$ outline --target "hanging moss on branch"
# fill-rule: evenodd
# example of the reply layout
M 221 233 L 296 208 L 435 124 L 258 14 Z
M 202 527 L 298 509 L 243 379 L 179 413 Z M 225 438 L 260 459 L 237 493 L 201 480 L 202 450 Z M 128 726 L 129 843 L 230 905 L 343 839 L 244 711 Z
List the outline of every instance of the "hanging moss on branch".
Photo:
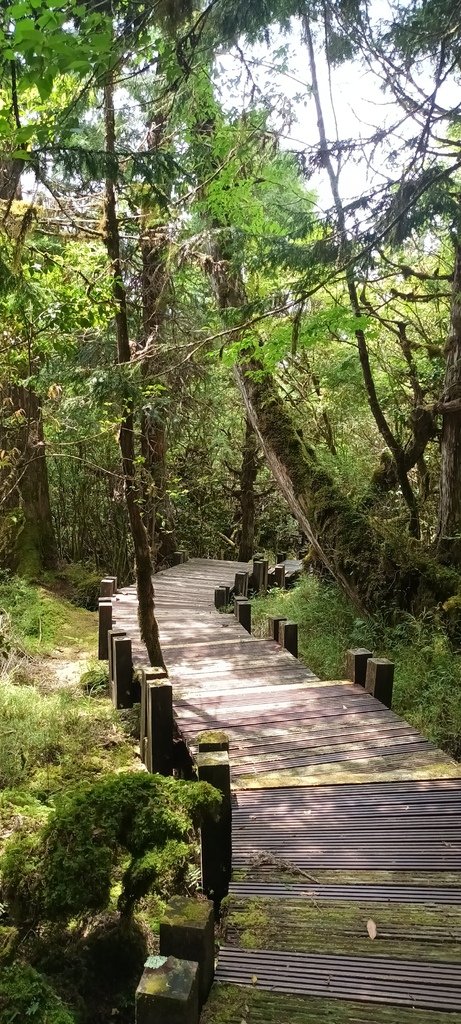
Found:
M 150 891 L 166 896 L 179 889 L 192 856 L 191 845 L 196 837 L 196 831 L 205 817 L 219 815 L 220 794 L 207 783 L 190 783 L 143 773 L 126 773 L 107 778 L 93 785 L 81 785 L 66 793 L 47 822 L 34 833 L 19 832 L 9 842 L 0 863 L 3 898 L 7 901 L 11 915 L 19 924 L 40 920 L 63 920 L 90 911 L 102 910 L 109 905 L 114 868 L 129 855 L 129 862 L 123 874 L 119 908 L 124 915 L 131 913 L 136 900 Z

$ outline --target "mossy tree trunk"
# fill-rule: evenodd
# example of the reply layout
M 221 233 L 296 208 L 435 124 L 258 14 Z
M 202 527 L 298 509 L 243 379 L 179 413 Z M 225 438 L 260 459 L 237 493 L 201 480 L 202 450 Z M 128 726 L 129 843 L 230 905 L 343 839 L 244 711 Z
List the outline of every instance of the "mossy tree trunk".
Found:
M 447 561 L 461 568 L 461 242 L 456 245 L 450 329 L 446 350 L 446 366 L 443 401 L 441 406 L 443 418 L 441 449 L 440 488 L 438 534 L 438 547 L 440 556 Z
M 39 575 L 42 570 L 55 568 L 57 561 L 57 551 L 50 504 L 48 475 L 43 431 L 42 410 L 38 396 L 32 391 L 19 385 L 10 385 L 3 389 L 0 399 L 0 447 L 5 453 L 5 466 L 0 472 L 0 500 L 2 512 L 2 530 L 0 536 L 0 564 L 16 571 L 21 575 L 32 577 Z
M 401 555 L 379 534 L 369 519 L 339 489 L 333 478 L 319 463 L 314 450 L 301 439 L 279 394 L 274 380 L 261 363 L 254 359 L 237 366 L 235 372 L 238 385 L 248 414 L 272 473 L 292 512 L 316 553 L 330 570 L 353 602 L 362 612 L 390 614 L 396 609 L 416 612 L 437 605 L 457 593 L 460 583 L 458 574 L 439 565 L 420 552 L 419 544 L 413 547 L 407 539 Z
M 135 555 L 138 604 L 138 613 L 141 635 L 144 642 L 152 665 L 164 666 L 154 608 L 153 567 L 148 535 L 143 521 L 141 509 L 141 493 L 137 482 L 135 466 L 134 413 L 132 403 L 127 403 L 121 423 L 119 436 L 126 501 Z M 120 239 L 117 213 L 114 175 L 110 160 L 108 160 L 105 193 L 105 243 L 111 263 L 115 309 L 115 318 L 118 364 L 129 363 L 131 356 L 129 337 L 126 291 L 123 281 L 120 253 Z M 112 73 L 108 73 L 104 90 L 104 112 L 106 151 L 109 156 L 115 155 L 115 133 L 114 88 Z
M 254 552 L 256 501 L 255 485 L 259 468 L 258 447 L 258 439 L 250 419 L 246 416 L 245 429 L 245 435 L 242 456 L 242 462 L 240 474 L 239 499 L 240 509 L 240 532 L 238 560 L 245 562 L 250 560 Z

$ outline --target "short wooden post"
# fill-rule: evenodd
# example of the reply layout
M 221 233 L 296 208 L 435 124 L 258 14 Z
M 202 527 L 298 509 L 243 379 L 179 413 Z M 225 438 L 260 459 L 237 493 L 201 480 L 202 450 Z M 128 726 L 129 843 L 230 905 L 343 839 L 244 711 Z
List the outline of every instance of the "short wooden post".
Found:
M 367 667 L 368 660 L 373 657 L 372 652 L 367 649 L 360 648 L 350 649 L 346 651 L 346 678 L 358 685 L 365 686 Z
M 266 568 L 267 562 L 262 559 L 258 560 L 253 559 L 253 564 L 252 579 L 254 588 L 257 593 L 261 593 L 265 591 L 266 575 Z
M 117 576 L 107 576 L 106 579 L 111 579 L 113 582 L 113 594 L 116 594 L 118 587 L 118 580 Z
M 280 564 L 286 561 L 287 555 L 286 551 L 280 551 L 282 552 L 277 552 L 276 556 L 276 560 L 277 564 Z
M 208 996 L 214 977 L 215 944 L 214 939 L 214 917 L 213 904 L 207 901 L 178 896 L 171 899 L 167 905 L 164 915 L 160 922 L 159 937 L 160 954 L 198 963 L 199 1009 L 203 1006 Z
M 199 964 L 194 961 L 180 960 L 172 956 L 150 956 L 147 961 L 135 995 L 135 1024 L 198 1024 L 199 1016 Z
M 131 708 L 136 701 L 136 693 L 133 676 L 132 645 L 131 638 L 124 636 L 119 637 L 115 637 L 112 642 L 113 648 L 113 679 L 112 698 L 114 707 L 118 709 Z
M 220 730 L 205 730 L 199 734 L 196 738 L 199 753 L 203 753 L 217 750 L 229 752 L 229 739 L 226 733 Z
M 296 658 L 298 657 L 298 627 L 297 623 L 286 620 L 280 622 L 279 627 L 279 641 L 280 645 Z
M 246 603 L 247 599 L 243 596 L 239 596 L 234 598 L 234 615 L 238 622 L 239 620 L 239 615 L 238 611 L 240 603 Z
M 235 596 L 239 596 L 248 597 L 248 587 L 249 573 L 245 571 L 235 573 L 234 590 Z
M 173 766 L 173 699 L 171 683 L 165 679 L 148 681 L 147 688 L 147 749 L 146 766 L 149 772 L 165 775 L 171 775 Z
M 109 676 L 109 680 L 112 684 L 113 680 L 113 674 L 114 670 L 113 659 L 114 652 L 113 651 L 113 642 L 116 637 L 125 637 L 126 633 L 123 629 L 113 628 L 108 631 L 108 654 Z
M 160 679 L 164 679 L 168 676 L 166 670 L 162 667 L 142 666 L 141 671 L 140 714 L 140 753 L 142 762 L 147 765 L 147 691 L 149 683 L 154 682 Z
M 269 638 L 279 642 L 280 624 L 286 622 L 287 618 L 283 616 L 268 616 L 268 634 Z
M 227 603 L 226 587 L 222 586 L 215 588 L 214 595 L 214 604 L 216 609 L 218 610 L 225 607 Z
M 227 894 L 231 876 L 232 858 L 232 820 L 229 755 L 227 751 L 214 751 L 199 753 L 197 757 L 198 776 L 199 780 L 208 782 L 222 793 L 222 802 L 218 821 L 208 820 L 203 823 L 201 830 L 201 863 L 202 887 L 205 894 L 213 900 L 216 909 Z
M 285 566 L 279 564 L 274 567 L 274 585 L 281 589 L 285 589 Z
M 114 577 L 106 577 L 101 580 L 100 587 L 100 597 L 111 597 L 114 592 Z
M 175 551 L 172 556 L 171 561 L 172 561 L 172 565 L 175 566 L 183 563 L 184 561 L 183 552 L 181 551 Z
M 390 709 L 392 705 L 393 684 L 394 676 L 394 663 L 386 659 L 370 658 L 367 663 L 365 689 L 369 693 L 384 705 Z
M 99 598 L 99 614 L 98 637 L 98 660 L 108 660 L 108 630 L 112 628 L 112 601 L 108 598 Z
M 239 622 L 247 632 L 251 634 L 251 622 L 252 606 L 250 601 L 244 599 L 238 601 L 237 608 L 237 617 Z

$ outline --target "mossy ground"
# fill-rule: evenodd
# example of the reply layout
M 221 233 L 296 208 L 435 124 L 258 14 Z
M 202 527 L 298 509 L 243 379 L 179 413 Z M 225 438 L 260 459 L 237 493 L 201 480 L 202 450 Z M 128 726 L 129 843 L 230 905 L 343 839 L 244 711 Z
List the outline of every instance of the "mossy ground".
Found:
M 305 575 L 294 589 L 287 591 L 272 590 L 266 597 L 256 599 L 253 604 L 253 633 L 266 636 L 266 615 L 283 615 L 299 624 L 299 658 L 324 680 L 344 678 L 346 650 L 351 647 L 365 647 L 373 651 L 375 656 L 386 657 L 396 663 L 393 709 L 418 729 L 429 739 L 453 757 L 461 760 L 461 654 L 452 645 L 442 625 L 434 615 L 422 615 L 418 618 L 408 615 L 392 626 L 377 619 L 359 618 L 355 609 L 336 585 L 322 581 L 312 575 Z

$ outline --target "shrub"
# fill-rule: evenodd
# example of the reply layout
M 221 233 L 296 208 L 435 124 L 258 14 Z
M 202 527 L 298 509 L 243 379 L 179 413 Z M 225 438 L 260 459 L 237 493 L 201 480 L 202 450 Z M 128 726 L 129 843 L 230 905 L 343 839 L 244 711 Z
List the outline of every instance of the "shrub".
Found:
M 76 1019 L 65 1006 L 42 975 L 29 966 L 23 965 L 17 965 L 5 969 L 0 972 L 0 1024 L 10 1024 L 14 1021 L 20 1022 L 27 1021 L 31 1024 L 75 1024 Z
M 114 867 L 122 857 L 129 860 L 123 875 L 119 909 L 126 914 L 130 913 L 136 900 L 152 888 L 162 896 L 180 885 L 186 870 L 196 830 L 205 815 L 219 814 L 220 794 L 206 783 L 189 783 L 146 773 L 127 773 L 108 777 L 92 785 L 84 784 L 67 791 L 47 821 L 31 833 L 18 832 L 7 844 L 0 865 L 3 892 L 13 917 L 20 922 L 39 919 L 58 920 L 105 908 L 109 904 Z

